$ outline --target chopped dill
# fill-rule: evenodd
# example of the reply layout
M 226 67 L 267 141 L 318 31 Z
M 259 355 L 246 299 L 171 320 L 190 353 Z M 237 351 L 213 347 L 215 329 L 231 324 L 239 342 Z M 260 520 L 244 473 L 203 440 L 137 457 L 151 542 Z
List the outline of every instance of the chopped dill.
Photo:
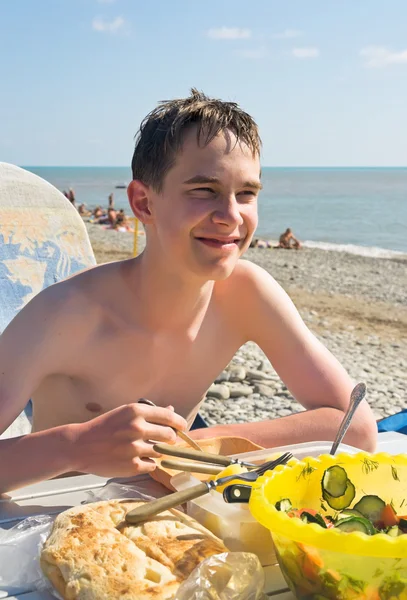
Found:
M 366 458 L 363 458 L 362 461 L 363 464 L 362 469 L 365 474 L 369 474 L 371 472 L 375 470 L 379 467 L 379 462 Z
M 313 473 L 316 469 L 317 468 L 313 467 L 307 463 L 300 473 L 297 478 L 297 482 L 302 477 L 305 479 Z
M 391 470 L 392 474 L 394 480 L 399 481 L 400 481 L 397 470 L 394 466 L 391 466 Z

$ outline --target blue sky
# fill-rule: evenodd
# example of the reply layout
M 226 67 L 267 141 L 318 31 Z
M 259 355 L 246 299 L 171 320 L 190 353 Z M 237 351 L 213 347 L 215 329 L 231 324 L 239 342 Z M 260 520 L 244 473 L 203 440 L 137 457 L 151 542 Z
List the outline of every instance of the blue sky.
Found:
M 0 160 L 23 165 L 98 165 L 129 166 L 135 134 L 142 118 L 160 100 L 187 95 L 191 85 L 222 99 L 237 101 L 258 120 L 263 141 L 263 166 L 398 166 L 407 164 L 407 1 L 399 0 L 191 0 L 0 0 Z

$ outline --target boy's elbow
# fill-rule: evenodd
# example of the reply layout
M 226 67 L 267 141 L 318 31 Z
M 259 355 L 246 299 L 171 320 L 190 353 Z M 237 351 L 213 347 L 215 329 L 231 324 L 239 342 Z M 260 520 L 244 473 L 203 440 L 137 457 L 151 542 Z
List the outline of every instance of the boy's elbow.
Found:
M 376 452 L 378 432 L 376 420 L 370 407 L 366 404 L 360 412 L 358 418 L 354 417 L 354 421 L 350 428 L 350 443 L 360 449 L 369 452 Z

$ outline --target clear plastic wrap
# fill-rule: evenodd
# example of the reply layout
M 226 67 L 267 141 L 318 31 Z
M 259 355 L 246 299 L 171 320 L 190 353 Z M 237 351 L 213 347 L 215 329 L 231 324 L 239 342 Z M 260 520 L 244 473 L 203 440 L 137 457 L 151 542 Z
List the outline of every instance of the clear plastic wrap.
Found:
M 131 486 L 118 483 L 109 483 L 101 489 L 96 489 L 95 491 L 89 490 L 86 494 L 86 500 L 82 502 L 85 504 L 92 502 L 105 501 L 115 499 L 129 499 L 149 501 L 155 499 L 155 498 L 150 495 L 144 493 L 140 484 L 141 482 L 137 484 L 137 488 Z
M 230 552 L 213 556 L 202 562 L 181 585 L 176 595 L 176 600 L 268 600 L 264 590 L 265 578 L 263 569 L 257 556 L 251 553 L 235 552 Z
M 39 557 L 41 549 L 51 530 L 55 516 L 47 515 L 40 515 L 25 519 L 10 529 L 0 532 L 0 590 L 6 590 L 11 594 L 18 594 L 38 589 L 44 589 L 45 585 L 44 576 L 40 567 Z
M 190 576 L 180 587 L 175 600 L 265 600 L 264 590 L 264 573 L 258 558 L 252 553 L 230 553 L 213 556 L 204 561 L 192 572 Z M 25 519 L 9 530 L 0 532 L 0 590 L 6 590 L 10 593 L 18 594 L 35 590 L 45 591 L 62 600 L 42 571 L 40 565 L 40 556 L 43 545 L 52 528 L 55 515 L 40 515 Z M 95 492 L 89 491 L 83 504 L 104 500 L 129 498 L 144 500 L 152 500 L 150 496 L 131 486 L 113 483 Z

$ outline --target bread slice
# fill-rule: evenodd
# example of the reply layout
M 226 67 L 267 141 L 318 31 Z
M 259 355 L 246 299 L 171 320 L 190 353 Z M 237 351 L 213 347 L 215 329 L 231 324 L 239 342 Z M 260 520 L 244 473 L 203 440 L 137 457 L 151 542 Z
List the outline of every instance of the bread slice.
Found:
M 166 511 L 138 525 L 131 525 L 125 522 L 126 513 L 140 505 L 141 501 L 121 500 L 112 500 L 93 503 L 72 508 L 58 515 L 41 554 L 41 569 L 64 600 L 172 600 L 181 582 L 186 579 L 196 566 L 207 557 L 228 551 L 222 542 L 192 518 L 176 510 Z

